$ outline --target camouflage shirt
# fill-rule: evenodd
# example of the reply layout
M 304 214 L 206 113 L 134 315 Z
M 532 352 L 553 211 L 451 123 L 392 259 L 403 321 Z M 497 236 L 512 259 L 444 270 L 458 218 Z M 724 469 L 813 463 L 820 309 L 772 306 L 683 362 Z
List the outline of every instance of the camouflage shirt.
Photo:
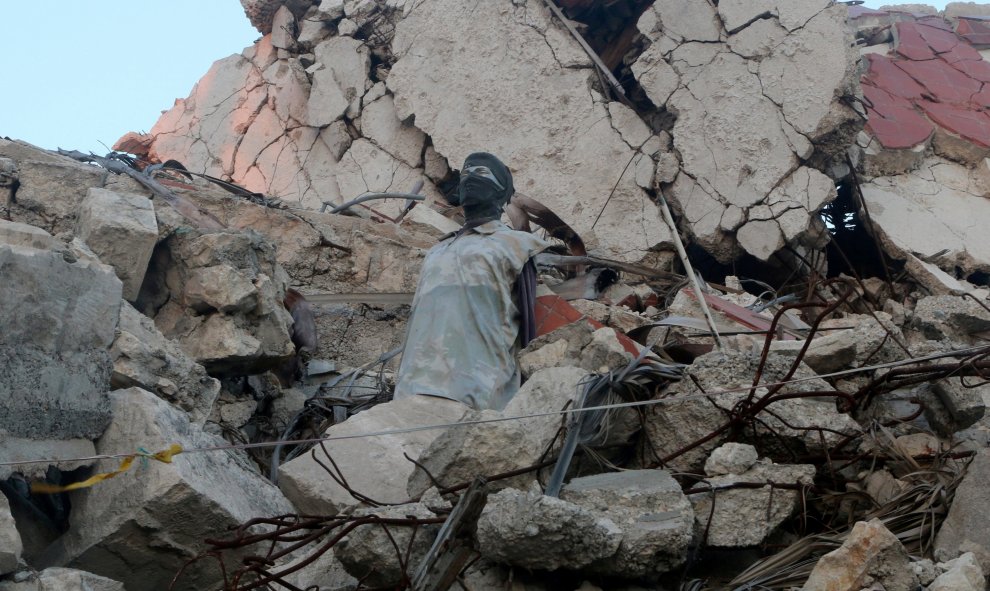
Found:
M 418 394 L 436 396 L 460 401 L 476 409 L 503 409 L 519 388 L 520 378 L 515 356 L 519 330 L 518 311 L 512 287 L 529 258 L 549 247 L 550 243 L 530 233 L 512 230 L 500 221 L 492 221 L 435 245 L 426 256 L 415 296 L 402 359 L 398 372 L 395 399 Z

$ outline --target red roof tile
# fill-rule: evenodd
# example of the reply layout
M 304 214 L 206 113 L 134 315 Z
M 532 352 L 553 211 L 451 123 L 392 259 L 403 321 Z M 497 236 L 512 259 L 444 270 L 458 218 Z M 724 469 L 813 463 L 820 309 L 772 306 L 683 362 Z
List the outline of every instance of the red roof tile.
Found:
M 976 45 L 990 45 L 990 24 L 981 19 L 968 19 L 964 17 L 960 17 L 957 23 L 957 27 L 956 32 L 970 43 Z
M 909 60 L 929 60 L 935 58 L 935 54 L 923 37 L 922 37 L 917 24 L 909 22 L 899 22 L 895 24 L 896 52 Z
M 963 104 L 967 103 L 974 94 L 980 91 L 982 87 L 981 83 L 956 69 L 941 59 L 935 60 L 915 61 L 904 60 L 895 62 L 895 65 L 903 70 L 916 81 L 922 85 L 940 102 Z
M 865 79 L 877 87 L 882 88 L 888 92 L 907 99 L 921 98 L 926 91 L 922 86 L 901 69 L 895 66 L 893 61 L 886 57 L 878 54 L 867 54 L 866 58 L 869 62 L 869 68 Z
M 990 147 L 990 118 L 983 112 L 952 105 L 927 101 L 921 101 L 921 106 L 932 120 L 942 127 L 983 147 Z
M 865 98 L 871 106 L 867 108 L 868 120 L 866 128 L 884 147 L 892 149 L 904 149 L 913 147 L 927 140 L 934 130 L 933 124 L 917 112 L 910 101 L 893 95 L 865 83 L 862 87 Z

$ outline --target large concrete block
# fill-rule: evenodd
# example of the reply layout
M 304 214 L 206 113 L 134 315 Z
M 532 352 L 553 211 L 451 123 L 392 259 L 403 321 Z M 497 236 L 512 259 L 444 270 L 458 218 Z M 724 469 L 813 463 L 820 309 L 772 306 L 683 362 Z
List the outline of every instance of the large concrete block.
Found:
M 60 565 L 81 568 L 122 581 L 128 590 L 165 589 L 184 563 L 206 549 L 204 538 L 219 536 L 248 519 L 295 512 L 291 505 L 274 486 L 265 480 L 243 454 L 227 451 L 181 453 L 169 465 L 154 461 L 93 487 L 73 494 L 69 531 L 45 551 L 40 561 L 45 565 Z M 190 424 L 185 414 L 152 394 L 136 387 L 111 393 L 114 421 L 96 444 L 99 454 L 129 453 L 141 448 L 158 451 L 178 442 L 185 449 L 223 445 L 227 442 Z M 213 588 L 222 579 L 215 560 L 202 560 L 189 567 L 174 588 L 189 590 Z M 112 469 L 117 463 L 103 462 L 96 469 Z
M 106 393 L 109 389 L 110 359 L 106 350 L 114 336 L 120 303 L 121 283 L 110 268 L 93 261 L 79 260 L 67 250 L 56 251 L 33 248 L 24 244 L 47 245 L 48 241 L 43 235 L 26 231 L 16 224 L 5 224 L 0 244 L 0 323 L 3 329 L 0 333 L 0 429 L 10 436 L 37 439 L 96 438 L 108 424 L 110 410 Z
M 23 580 L 0 581 L 0 591 L 124 591 L 124 585 L 117 581 L 80 570 L 64 568 L 53 567 L 34 574 Z
M 381 502 L 394 503 L 410 499 L 405 486 L 415 466 L 403 454 L 415 459 L 444 431 L 438 430 L 426 430 L 416 432 L 331 441 L 324 444 L 353 489 Z M 378 405 L 328 429 L 326 436 L 343 436 L 459 421 L 469 408 L 461 403 L 436 397 L 414 396 Z M 350 494 L 335 482 L 308 452 L 279 468 L 279 484 L 286 495 L 304 514 L 332 514 L 359 503 Z M 326 465 L 328 461 L 321 448 L 315 448 L 316 457 Z
M 203 367 L 184 353 L 177 343 L 165 338 L 150 319 L 125 302 L 121 307 L 119 333 L 111 348 L 113 367 L 111 385 L 115 388 L 141 387 L 170 402 L 188 413 L 192 422 L 200 426 L 205 422 L 220 391 L 220 382 L 209 376 Z
M 0 493 L 0 576 L 17 570 L 23 549 L 23 545 L 7 500 L 5 496 Z
M 151 255 L 158 238 L 158 229 L 152 201 L 141 195 L 118 193 L 100 188 L 90 188 L 82 202 L 75 232 L 100 258 L 103 263 L 111 265 L 123 283 L 123 297 L 133 302 L 138 296 Z

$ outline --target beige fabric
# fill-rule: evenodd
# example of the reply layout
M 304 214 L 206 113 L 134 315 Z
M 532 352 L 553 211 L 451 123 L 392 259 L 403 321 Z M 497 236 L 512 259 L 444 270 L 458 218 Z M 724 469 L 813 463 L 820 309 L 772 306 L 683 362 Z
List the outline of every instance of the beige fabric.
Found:
M 492 221 L 435 245 L 426 256 L 414 301 L 395 393 L 396 399 L 418 394 L 437 396 L 460 401 L 477 409 L 503 409 L 519 388 L 520 379 L 515 357 L 519 329 L 518 312 L 513 293 L 513 286 L 523 267 L 530 258 L 551 244 L 530 233 L 511 230 L 500 221 Z

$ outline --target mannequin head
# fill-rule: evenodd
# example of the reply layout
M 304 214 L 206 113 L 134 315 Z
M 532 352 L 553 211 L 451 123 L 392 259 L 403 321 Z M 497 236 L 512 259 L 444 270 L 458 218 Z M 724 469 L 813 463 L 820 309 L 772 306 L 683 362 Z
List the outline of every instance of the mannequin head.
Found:
M 476 152 L 467 157 L 462 168 L 458 188 L 451 200 L 454 205 L 459 205 L 463 207 L 467 223 L 501 218 L 502 210 L 509 201 L 514 191 L 511 172 L 498 158 L 488 153 Z

